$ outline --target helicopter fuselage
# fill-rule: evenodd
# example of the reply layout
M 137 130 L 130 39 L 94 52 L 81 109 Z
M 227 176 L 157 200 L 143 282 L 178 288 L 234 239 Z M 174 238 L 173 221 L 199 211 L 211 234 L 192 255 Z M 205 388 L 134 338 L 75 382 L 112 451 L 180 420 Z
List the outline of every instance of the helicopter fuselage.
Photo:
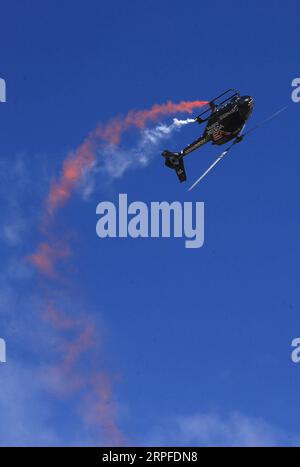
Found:
M 245 124 L 251 115 L 254 107 L 254 99 L 250 96 L 242 96 L 233 101 L 228 103 L 222 107 L 213 111 L 209 119 L 203 136 L 209 141 L 216 145 L 221 145 L 226 143 L 237 137 L 242 130 Z

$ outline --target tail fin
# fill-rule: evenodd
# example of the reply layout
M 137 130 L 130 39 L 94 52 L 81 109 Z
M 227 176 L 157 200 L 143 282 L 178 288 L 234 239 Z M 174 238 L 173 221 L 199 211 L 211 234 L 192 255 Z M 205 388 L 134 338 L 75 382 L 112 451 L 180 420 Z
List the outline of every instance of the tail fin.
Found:
M 165 165 L 170 168 L 175 170 L 180 182 L 182 182 L 186 181 L 186 174 L 183 159 L 184 158 L 178 154 L 180 153 L 173 153 L 169 151 L 165 151 L 161 154 L 165 157 Z
M 184 159 L 180 158 L 178 167 L 176 167 L 176 173 L 178 177 L 180 182 L 182 182 L 186 181 L 186 174 L 183 160 Z

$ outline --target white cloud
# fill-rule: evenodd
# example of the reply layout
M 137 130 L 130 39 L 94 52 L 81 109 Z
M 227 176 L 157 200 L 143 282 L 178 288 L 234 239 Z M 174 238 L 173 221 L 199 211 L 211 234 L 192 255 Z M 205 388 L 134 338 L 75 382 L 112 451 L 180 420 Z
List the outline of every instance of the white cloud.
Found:
M 30 226 L 37 213 L 35 208 L 38 199 L 42 197 L 50 179 L 48 170 L 46 170 L 47 160 L 45 156 L 38 155 L 32 157 L 28 157 L 23 154 L 16 155 L 18 156 L 8 158 L 2 157 L 0 164 L 0 199 L 3 206 L 0 221 L 0 239 L 8 246 L 14 247 L 22 243 L 24 237 L 30 230 Z
M 32 269 L 28 264 L 11 257 L 0 269 L 0 324 L 1 336 L 6 340 L 7 362 L 0 365 L 0 446 L 12 446 L 97 445 L 102 439 L 94 429 L 86 426 L 78 409 L 82 405 L 81 392 L 72 392 L 72 381 L 63 376 L 59 367 L 62 358 L 61 346 L 69 343 L 44 317 L 44 304 L 39 292 L 30 287 Z M 59 301 L 60 308 L 72 309 L 72 319 L 79 323 L 86 312 L 86 306 L 65 296 Z M 100 313 L 93 313 L 93 322 L 100 327 L 103 335 L 105 331 Z M 82 329 L 79 324 L 77 329 L 70 338 L 70 345 L 75 342 Z M 63 423 L 58 422 L 61 416 L 60 411 L 63 406 L 64 413 Z M 97 356 L 100 351 L 96 343 L 94 349 Z
M 50 445 L 57 444 L 58 440 L 54 433 L 49 427 L 49 421 L 51 414 L 50 409 L 44 397 L 42 397 L 40 384 L 34 373 L 33 369 L 25 366 L 24 362 L 20 365 L 8 359 L 7 363 L 2 364 L 0 376 L 0 411 L 1 415 L 0 432 L 0 446 L 29 446 Z
M 199 413 L 194 415 L 176 418 L 158 428 L 151 437 L 151 441 L 145 444 L 149 445 L 182 446 L 205 446 L 248 447 L 271 446 L 292 446 L 300 445 L 300 437 L 295 435 L 290 436 L 261 418 L 250 417 L 238 412 L 233 412 L 226 416 L 222 416 L 217 413 Z
M 15 246 L 21 243 L 23 234 L 25 234 L 27 229 L 26 222 L 21 218 L 16 217 L 16 218 L 12 217 L 6 219 L 2 225 L 1 232 L 1 238 L 10 246 Z

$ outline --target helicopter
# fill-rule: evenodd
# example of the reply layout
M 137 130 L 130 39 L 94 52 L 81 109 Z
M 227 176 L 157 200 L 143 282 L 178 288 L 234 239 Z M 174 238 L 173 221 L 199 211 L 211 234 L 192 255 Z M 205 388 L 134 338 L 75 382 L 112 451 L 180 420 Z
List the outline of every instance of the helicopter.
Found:
M 171 169 L 175 170 L 180 182 L 186 181 L 186 174 L 183 159 L 188 154 L 209 142 L 217 146 L 232 142 L 229 145 L 200 176 L 187 190 L 190 191 L 223 159 L 236 144 L 241 142 L 244 138 L 264 125 L 282 113 L 289 109 L 288 105 L 273 113 L 268 117 L 245 132 L 244 128 L 254 109 L 254 100 L 252 96 L 241 96 L 238 90 L 230 89 L 207 103 L 199 116 L 188 123 L 196 122 L 200 124 L 207 123 L 203 135 L 180 152 L 163 151 L 162 155 L 165 159 L 165 165 Z
M 184 182 L 187 178 L 183 158 L 197 149 L 210 142 L 214 145 L 220 146 L 233 141 L 232 145 L 225 151 L 221 155 L 221 159 L 233 145 L 242 141 L 244 136 L 242 133 L 246 123 L 252 114 L 254 107 L 254 97 L 247 95 L 241 96 L 239 91 L 235 89 L 229 89 L 210 101 L 205 106 L 201 113 L 193 121 L 202 124 L 207 123 L 203 135 L 179 152 L 172 152 L 168 150 L 163 150 L 162 155 L 165 159 L 165 165 L 171 169 L 175 170 L 180 182 Z M 214 163 L 219 161 L 220 156 Z

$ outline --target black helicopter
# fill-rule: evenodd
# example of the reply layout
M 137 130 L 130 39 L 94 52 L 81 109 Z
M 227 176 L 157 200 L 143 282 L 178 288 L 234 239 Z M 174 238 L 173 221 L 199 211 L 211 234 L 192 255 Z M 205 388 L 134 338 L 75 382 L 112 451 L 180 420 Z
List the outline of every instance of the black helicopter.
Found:
M 241 96 L 237 90 L 233 89 L 229 89 L 209 102 L 205 107 L 201 114 L 196 117 L 194 121 L 200 124 L 207 122 L 203 135 L 179 152 L 173 152 L 166 150 L 161 153 L 165 160 L 165 165 L 170 168 L 175 170 L 180 182 L 186 181 L 186 174 L 183 159 L 188 154 L 209 142 L 218 146 L 233 141 L 232 145 L 220 155 L 213 165 L 213 166 L 224 156 L 233 145 L 242 141 L 244 136 L 242 133 L 245 125 L 252 113 L 254 106 L 254 99 L 250 96 Z

